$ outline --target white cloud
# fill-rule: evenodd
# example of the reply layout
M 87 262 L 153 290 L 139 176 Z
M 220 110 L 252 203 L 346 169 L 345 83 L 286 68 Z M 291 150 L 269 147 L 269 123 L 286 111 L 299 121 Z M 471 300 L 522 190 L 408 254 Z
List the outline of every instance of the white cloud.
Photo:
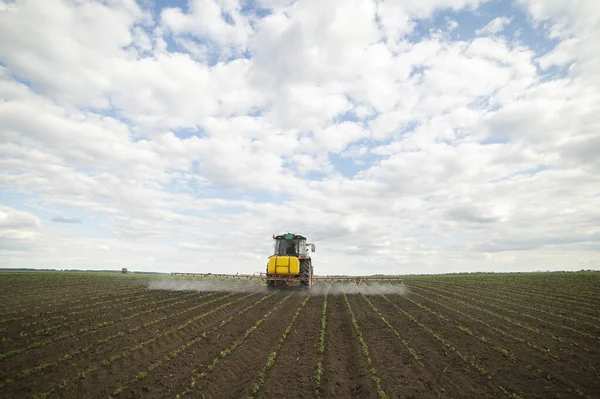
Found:
M 448 20 L 447 25 L 447 30 L 450 31 L 454 31 L 459 25 L 457 21 L 453 20 Z
M 360 139 L 369 137 L 369 132 L 360 125 L 352 122 L 343 122 L 338 124 L 332 125 L 324 129 L 314 133 L 314 146 L 318 149 L 334 153 L 338 153 L 344 150 L 348 144 L 356 141 Z
M 39 232 L 41 225 L 40 220 L 34 215 L 30 213 L 14 209 L 0 204 L 0 267 L 10 267 L 9 261 L 11 257 L 20 255 L 26 257 L 30 251 L 34 248 L 39 237 Z
M 495 35 L 502 32 L 512 21 L 512 18 L 505 17 L 499 17 L 495 18 L 488 23 L 482 28 L 477 30 L 476 33 L 478 35 Z
M 127 54 L 123 47 L 132 44 L 133 38 L 130 29 L 134 23 L 143 21 L 144 15 L 133 1 L 113 2 L 109 5 L 98 2 L 80 2 L 69 4 L 59 0 L 19 2 L 0 14 L 0 57 L 12 73 L 23 79 L 30 81 L 40 89 L 54 98 L 79 106 L 99 108 L 110 108 L 110 103 L 103 94 L 112 86 L 114 67 L 122 60 L 127 58 Z
M 574 64 L 570 70 L 572 74 L 586 80 L 590 84 L 595 86 L 600 91 L 600 73 L 599 58 L 597 50 L 597 38 L 600 33 L 600 15 L 597 2 L 593 0 L 583 0 L 574 2 L 563 0 L 549 2 L 541 0 L 517 0 L 530 14 L 537 25 L 547 24 L 551 27 L 547 35 L 559 41 L 556 49 L 540 59 L 541 66 L 545 68 L 550 65 L 561 65 L 574 60 Z
M 16 210 L 6 206 L 0 205 L 0 228 L 5 229 L 12 229 L 16 230 L 25 229 L 32 229 L 36 228 L 40 226 L 40 222 L 38 218 L 34 215 L 27 212 L 21 211 Z
M 561 66 L 565 65 L 573 61 L 577 58 L 576 48 L 579 43 L 577 39 L 566 39 L 558 44 L 553 50 L 544 56 L 540 57 L 538 61 L 542 69 L 546 69 L 553 65 Z
M 160 18 L 162 25 L 176 36 L 190 35 L 203 42 L 215 42 L 209 47 L 215 52 L 222 52 L 221 57 L 226 57 L 243 52 L 249 37 L 253 32 L 250 22 L 245 16 L 240 13 L 241 6 L 238 0 L 225 1 L 209 0 L 191 0 L 188 5 L 189 10 L 186 14 L 179 8 L 172 8 L 168 7 L 162 10 Z M 186 45 L 193 46 L 192 42 L 188 40 Z
M 383 0 L 377 2 L 377 15 L 383 32 L 388 41 L 388 45 L 394 52 L 401 48 L 400 42 L 404 35 L 411 33 L 417 24 L 414 18 L 423 19 L 430 18 L 436 10 L 444 9 L 447 10 L 476 9 L 478 5 L 485 2 L 485 0 L 429 0 L 414 2 L 416 1 L 401 1 Z
M 519 1 L 536 22 L 547 23 L 558 45 L 546 54 L 500 35 L 507 23 L 518 24 L 510 15 L 498 16 L 484 28 L 486 34 L 457 40 L 438 32 L 457 28 L 447 19 L 429 35 L 406 37 L 425 19 L 445 10 L 475 11 L 481 2 L 461 0 L 414 2 L 262 1 L 273 12 L 263 18 L 244 12 L 237 1 L 194 1 L 189 10 L 163 9 L 156 21 L 133 2 L 88 2 L 32 1 L 6 4 L 0 15 L 0 188 L 8 196 L 0 198 L 0 232 L 3 244 L 0 255 L 4 264 L 25 266 L 241 272 L 261 270 L 271 249 L 270 234 L 297 230 L 316 242 L 315 264 L 319 273 L 402 273 L 492 269 L 509 270 L 598 267 L 600 164 L 597 159 L 600 94 L 594 36 L 598 31 L 592 3 L 583 1 L 570 8 L 566 2 Z M 53 217 L 85 220 L 80 226 L 49 222 Z M 564 75 L 552 75 L 552 66 L 570 66 Z

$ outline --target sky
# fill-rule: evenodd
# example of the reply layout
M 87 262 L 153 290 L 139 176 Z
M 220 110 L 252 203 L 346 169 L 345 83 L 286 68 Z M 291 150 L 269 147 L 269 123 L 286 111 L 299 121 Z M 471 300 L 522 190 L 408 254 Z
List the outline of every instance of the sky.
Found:
M 140 271 L 238 273 L 264 272 L 273 247 L 272 234 L 292 232 L 306 236 L 317 248 L 312 255 L 315 274 L 400 274 L 600 269 L 600 51 L 600 7 L 595 0 L 317 0 L 0 0 L 0 268 L 127 269 Z

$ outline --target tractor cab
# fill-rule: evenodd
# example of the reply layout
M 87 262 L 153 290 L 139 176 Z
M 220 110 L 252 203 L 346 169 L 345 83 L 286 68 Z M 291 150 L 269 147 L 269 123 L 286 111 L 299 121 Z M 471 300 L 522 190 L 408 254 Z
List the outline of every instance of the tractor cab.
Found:
M 310 251 L 314 252 L 315 248 L 314 244 L 306 244 L 306 238 L 300 235 L 292 234 L 284 234 L 282 235 L 274 236 L 274 255 L 281 256 L 308 256 Z

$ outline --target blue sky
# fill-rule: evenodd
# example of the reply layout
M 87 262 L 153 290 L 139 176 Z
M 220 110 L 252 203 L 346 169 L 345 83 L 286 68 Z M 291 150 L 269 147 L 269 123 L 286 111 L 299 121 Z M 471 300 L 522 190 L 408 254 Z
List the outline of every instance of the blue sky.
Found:
M 207 271 L 216 263 L 230 272 L 259 272 L 271 250 L 271 234 L 292 231 L 318 239 L 315 260 L 318 274 L 435 273 L 451 271 L 569 269 L 598 268 L 598 161 L 588 154 L 600 143 L 596 131 L 600 94 L 594 38 L 598 31 L 593 3 L 533 0 L 437 0 L 381 2 L 370 1 L 226 1 L 217 0 L 116 2 L 0 1 L 0 256 L 0 267 L 119 268 L 158 271 Z

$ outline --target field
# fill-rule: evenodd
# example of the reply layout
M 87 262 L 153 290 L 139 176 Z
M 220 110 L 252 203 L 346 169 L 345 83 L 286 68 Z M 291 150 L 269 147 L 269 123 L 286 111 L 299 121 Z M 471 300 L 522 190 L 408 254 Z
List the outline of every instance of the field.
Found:
M 491 274 L 431 276 L 408 276 L 403 284 L 362 285 L 321 283 L 308 294 L 300 291 L 270 292 L 258 284 L 205 283 L 179 277 L 145 277 L 115 274 L 50 272 L 0 272 L 0 398 L 169 398 L 314 397 L 371 398 L 600 398 L 600 273 Z

